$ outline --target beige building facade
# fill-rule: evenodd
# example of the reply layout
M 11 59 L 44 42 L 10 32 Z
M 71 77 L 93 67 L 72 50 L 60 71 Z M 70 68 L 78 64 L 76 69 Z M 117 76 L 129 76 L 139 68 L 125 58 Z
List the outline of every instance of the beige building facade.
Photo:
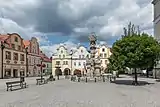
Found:
M 160 43 L 160 0 L 153 0 L 152 5 L 153 3 L 154 9 L 154 21 L 153 19 L 154 27 L 154 36 Z M 154 68 L 153 73 L 154 78 L 160 78 L 160 62 L 158 62 L 157 66 Z
M 108 58 L 111 56 L 111 48 L 106 45 L 107 44 L 103 44 L 99 46 L 97 50 L 99 51 L 95 54 L 100 57 L 101 63 L 101 69 L 103 73 L 107 68 L 107 65 L 109 62 Z
M 41 50 L 40 52 L 39 45 L 39 43 L 38 43 L 36 38 L 32 37 L 31 40 L 24 40 L 21 36 L 16 33 L 11 33 L 13 34 L 0 35 L 1 46 L 0 53 L 0 69 L 1 69 L 0 73 L 0 77 L 3 78 L 9 78 L 13 77 L 15 78 L 21 76 L 19 75 L 32 76 L 37 76 L 39 75 L 41 71 L 40 72 L 41 68 L 36 65 L 39 64 L 44 60 L 44 55 Z M 50 62 L 51 64 L 51 61 Z
M 70 53 L 67 48 L 63 45 L 60 45 L 57 49 L 57 51 L 54 55 L 53 53 L 52 60 L 52 73 L 55 77 L 56 74 L 55 73 L 56 68 L 60 68 L 62 72 L 62 75 L 64 75 L 64 70 L 67 69 L 68 69 L 69 75 L 71 74 L 71 57 Z

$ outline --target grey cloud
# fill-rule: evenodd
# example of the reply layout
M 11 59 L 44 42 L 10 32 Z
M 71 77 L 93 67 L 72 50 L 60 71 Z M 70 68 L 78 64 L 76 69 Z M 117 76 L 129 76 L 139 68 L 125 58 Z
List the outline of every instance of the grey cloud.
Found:
M 128 21 L 125 20 L 130 20 L 135 22 L 140 23 L 140 21 L 137 21 L 136 15 L 130 13 L 130 15 L 126 14 L 123 16 L 120 14 L 114 12 L 118 9 L 121 4 L 121 0 L 96 0 L 90 3 L 86 0 L 86 2 L 77 5 L 76 2 L 80 2 L 80 0 L 75 0 L 74 3 L 75 3 L 73 8 L 70 7 L 71 0 L 33 0 L 38 2 L 34 5 L 18 6 L 13 8 L 12 6 L 10 7 L 4 7 L 5 10 L 4 13 L 6 17 L 11 19 L 17 23 L 19 25 L 25 28 L 25 27 L 32 26 L 35 30 L 35 31 L 48 34 L 57 33 L 68 36 L 69 35 L 74 35 L 74 39 L 75 39 L 81 42 L 85 42 L 88 41 L 88 34 L 93 31 L 98 32 L 105 26 L 110 26 L 108 21 L 109 17 L 115 17 L 117 24 L 124 24 Z M 114 39 L 118 38 L 117 33 L 114 37 L 110 32 L 106 32 L 106 34 L 101 34 L 97 33 L 99 36 L 99 40 L 113 41 L 111 40 Z M 150 0 L 137 0 L 138 6 L 143 7 L 150 2 Z M 88 32 L 84 31 L 77 32 L 73 30 L 80 27 L 82 28 L 86 27 L 90 30 L 86 31 Z M 113 31 L 111 32 L 114 32 L 114 28 Z M 59 7 L 62 6 L 61 8 Z M 148 29 L 150 28 L 149 26 Z M 119 34 L 120 36 L 120 31 Z

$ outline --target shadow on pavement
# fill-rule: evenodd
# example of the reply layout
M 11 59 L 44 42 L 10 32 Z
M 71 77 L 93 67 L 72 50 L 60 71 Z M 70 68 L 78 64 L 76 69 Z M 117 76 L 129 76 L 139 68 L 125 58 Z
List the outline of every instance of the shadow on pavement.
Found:
M 115 84 L 122 85 L 133 85 L 133 80 L 118 80 L 114 81 Z M 138 81 L 138 86 L 141 86 L 153 84 L 155 83 L 151 83 L 144 81 Z
M 160 79 L 157 79 L 156 82 L 160 82 Z

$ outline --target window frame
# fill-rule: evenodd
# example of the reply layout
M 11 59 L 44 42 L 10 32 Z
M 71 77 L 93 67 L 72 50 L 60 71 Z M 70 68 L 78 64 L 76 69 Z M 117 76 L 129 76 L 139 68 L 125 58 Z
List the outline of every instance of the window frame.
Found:
M 15 42 L 18 42 L 18 37 L 16 37 L 14 38 Z
M 5 51 L 5 56 L 6 58 L 4 59 L 11 60 L 11 52 L 9 51 Z M 7 54 L 8 52 L 8 56 Z
M 17 60 L 18 61 L 18 53 L 15 52 L 13 53 L 13 60 Z M 17 55 L 15 56 L 15 55 Z M 17 56 L 17 57 L 16 56 Z
M 20 61 L 24 61 L 25 57 L 24 58 L 24 54 L 20 54 Z M 22 56 L 23 56 L 23 57 L 22 58 Z

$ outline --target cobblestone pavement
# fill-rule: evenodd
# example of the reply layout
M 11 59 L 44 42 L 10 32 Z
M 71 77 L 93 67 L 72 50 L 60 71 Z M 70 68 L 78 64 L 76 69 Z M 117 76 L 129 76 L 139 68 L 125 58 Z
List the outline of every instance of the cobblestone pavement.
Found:
M 44 85 L 38 86 L 35 85 L 36 81 L 35 78 L 27 78 L 26 80 L 29 85 L 29 87 L 25 89 L 18 90 L 10 92 L 10 91 L 7 92 L 5 88 L 5 81 L 9 81 L 7 80 L 0 80 L 0 107 L 160 107 L 160 100 L 159 102 L 160 94 L 160 83 L 155 83 L 154 79 L 141 79 L 139 80 L 144 80 L 149 82 L 154 84 L 152 84 L 139 86 L 134 86 L 126 84 L 118 83 L 118 84 L 106 82 L 105 83 L 101 82 L 93 83 L 95 82 L 84 83 L 86 82 L 72 82 L 69 80 L 60 80 L 53 82 L 48 82 L 50 83 Z M 119 78 L 120 81 L 126 80 L 126 78 Z

